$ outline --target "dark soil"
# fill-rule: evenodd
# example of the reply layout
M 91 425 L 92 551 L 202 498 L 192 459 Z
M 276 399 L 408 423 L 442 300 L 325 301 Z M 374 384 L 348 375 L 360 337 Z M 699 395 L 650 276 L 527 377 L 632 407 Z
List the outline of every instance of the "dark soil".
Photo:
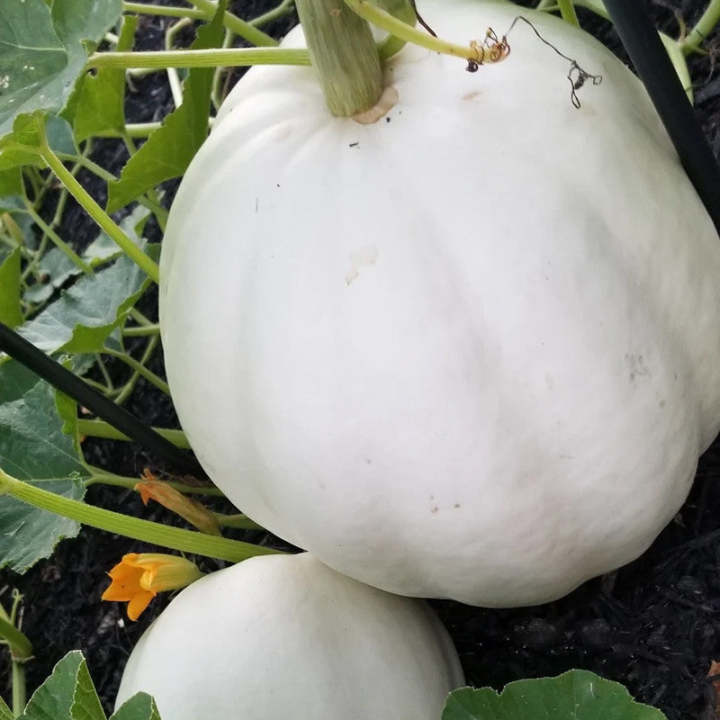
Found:
M 637 699 L 660 707 L 671 720 L 716 718 L 714 689 L 707 676 L 711 661 L 720 657 L 720 483 L 720 443 L 716 443 L 703 457 L 693 492 L 682 510 L 642 558 L 614 573 L 589 582 L 561 601 L 538 607 L 505 611 L 477 609 L 450 602 L 434 602 L 459 650 L 470 684 L 499 687 L 518 678 L 552 675 L 571 668 L 585 668 L 626 684 Z M 170 599 L 160 596 L 137 623 L 128 622 L 121 605 L 99 601 L 107 582 L 104 574 L 124 553 L 152 549 L 146 545 L 85 528 L 77 539 L 61 543 L 53 557 L 40 563 L 24 576 L 2 573 L 2 585 L 19 588 L 24 596 L 24 629 L 34 644 L 36 657 L 28 666 L 28 689 L 34 689 L 68 650 L 83 649 L 106 709 L 110 710 L 126 657 L 145 628 Z M 720 74 L 714 78 L 713 54 L 693 60 L 692 74 L 697 93 L 697 114 L 717 156 L 720 152 Z M 87 439 L 83 447 L 89 462 L 126 475 L 138 474 L 154 460 L 132 444 Z M 136 81 L 127 101 L 128 118 L 136 122 L 160 119 L 171 107 L 170 91 L 161 73 Z M 127 407 L 145 422 L 167 427 L 178 425 L 169 399 L 141 381 Z M 176 523 L 165 511 L 143 507 L 134 493 L 118 489 L 93 487 L 87 501 L 143 517 Z M 650 4 L 658 26 L 674 36 L 682 19 L 690 26 L 704 9 L 701 0 L 654 0 Z M 97 232 L 78 207 L 69 202 L 61 234 L 83 248 Z M 122 144 L 112 141 L 97 141 L 93 159 L 116 173 L 127 158 Z M 137 42 L 140 49 L 160 47 L 165 21 L 147 17 L 142 22 Z M 624 57 L 611 25 L 582 12 L 583 24 Z M 253 17 L 275 4 L 266 0 L 237 1 L 235 11 L 243 17 Z M 80 179 L 101 202 L 104 190 L 86 173 Z M 142 299 L 141 310 L 154 318 L 156 297 L 152 294 Z M 256 532 L 243 535 L 254 542 L 277 543 L 272 537 Z M 280 36 L 295 21 L 290 17 L 270 29 Z M 199 563 L 207 571 L 222 567 L 222 563 L 200 558 Z M 111 374 L 122 378 L 125 368 L 109 363 Z M 162 357 L 158 354 L 151 369 L 162 373 Z M 176 183 L 167 184 L 167 201 L 171 199 Z M 5 657 L 0 672 L 9 676 Z

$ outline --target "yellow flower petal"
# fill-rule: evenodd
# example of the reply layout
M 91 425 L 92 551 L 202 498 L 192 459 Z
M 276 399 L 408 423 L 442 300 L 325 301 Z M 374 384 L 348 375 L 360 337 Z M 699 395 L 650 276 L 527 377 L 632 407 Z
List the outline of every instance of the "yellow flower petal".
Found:
M 194 563 L 181 557 L 158 553 L 148 553 L 138 554 L 132 553 L 124 555 L 121 561 L 108 572 L 112 582 L 102 595 L 103 600 L 128 602 L 127 614 L 131 620 L 136 620 L 145 609 L 157 592 L 182 588 L 203 576 Z

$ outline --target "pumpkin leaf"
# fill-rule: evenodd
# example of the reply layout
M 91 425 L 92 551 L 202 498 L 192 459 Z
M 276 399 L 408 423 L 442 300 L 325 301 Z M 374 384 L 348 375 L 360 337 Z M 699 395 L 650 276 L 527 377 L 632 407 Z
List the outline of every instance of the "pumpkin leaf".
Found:
M 508 684 L 500 694 L 489 688 L 478 689 L 462 688 L 450 693 L 441 720 L 556 720 L 667 720 L 661 711 L 650 706 L 634 702 L 626 688 L 619 683 L 604 679 L 589 671 L 572 670 L 556 677 L 515 681 Z
M 39 382 L 38 376 L 30 370 L 20 363 L 14 360 L 9 359 L 0 365 L 0 404 L 20 399 L 36 384 Z
M 46 383 L 24 371 L 13 360 L 0 366 L 0 399 L 5 400 L 0 407 L 0 467 L 15 477 L 63 496 L 81 500 L 84 494 L 83 478 L 89 475 L 83 464 L 75 430 L 71 437 L 63 432 L 63 426 L 72 426 L 68 399 L 63 396 L 58 407 L 54 390 Z M 16 572 L 23 573 L 39 560 L 50 556 L 55 546 L 61 539 L 77 535 L 80 526 L 75 522 L 33 507 L 8 496 L 0 496 L 0 503 L 0 567 L 7 566 Z
M 12 712 L 3 699 L 0 696 L 0 720 L 14 720 L 14 716 Z
M 71 154 L 76 154 L 78 151 L 77 146 L 73 137 L 73 132 L 69 123 L 63 118 L 56 115 L 49 115 L 45 117 L 45 131 L 49 147 L 56 152 Z
M 161 720 L 156 704 L 152 697 L 146 693 L 140 692 L 129 699 L 111 716 L 110 720 Z
M 32 695 L 20 720 L 92 720 L 107 720 L 89 673 L 85 659 L 80 651 L 70 651 L 55 666 L 52 673 Z
M 66 254 L 57 248 L 53 247 L 38 262 L 37 269 L 43 280 L 27 288 L 23 296 L 26 301 L 34 303 L 42 303 L 49 299 L 55 290 L 59 288 L 70 278 L 80 274 L 81 270 Z
M 0 321 L 13 329 L 24 321 L 20 300 L 21 280 L 21 252 L 19 248 L 15 248 L 4 260 L 0 265 Z
M 8 197 L 14 197 L 22 195 L 22 187 L 20 169 L 16 167 L 11 169 L 0 171 L 0 210 L 16 209 L 14 202 L 12 208 L 8 207 L 4 204 Z
M 107 338 L 123 321 L 129 311 L 140 297 L 150 282 L 142 270 L 126 256 L 122 256 L 114 264 L 92 276 L 83 276 L 58 299 L 32 320 L 19 327 L 18 332 L 37 347 L 48 353 L 52 353 L 62 350 L 74 353 L 92 353 L 101 351 Z
M 126 205 L 149 189 L 167 180 L 183 175 L 193 157 L 207 137 L 213 70 L 206 68 L 192 68 L 183 85 L 183 103 L 166 117 L 162 126 L 151 134 L 147 141 L 130 159 L 123 169 L 119 179 L 108 184 L 108 195 L 107 212 L 112 213 Z M 225 35 L 222 22 L 225 4 L 223 0 L 211 22 L 199 28 L 191 49 L 206 49 L 220 46 Z
M 98 43 L 108 29 L 116 23 L 122 12 L 122 0 L 65 0 L 53 3 L 51 8 L 42 0 L 23 0 L 23 2 L 0 2 L 0 120 L 0 138 L 13 130 L 13 118 L 19 114 L 37 111 L 59 112 L 65 107 L 76 80 L 83 71 L 87 58 L 86 43 Z
M 121 136 L 124 131 L 125 123 L 124 103 L 125 95 L 125 69 L 102 68 L 94 75 L 86 74 L 78 86 L 73 113 L 73 122 L 75 138 L 79 142 L 99 133 L 109 133 Z M 131 50 L 138 20 L 136 16 L 125 16 L 117 47 L 118 51 Z

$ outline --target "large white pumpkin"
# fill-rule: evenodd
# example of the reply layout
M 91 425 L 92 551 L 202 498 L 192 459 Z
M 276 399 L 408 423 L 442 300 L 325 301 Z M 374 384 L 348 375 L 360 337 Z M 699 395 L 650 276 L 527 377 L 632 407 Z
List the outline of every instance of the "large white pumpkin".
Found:
M 161 326 L 170 386 L 183 427 L 208 474 L 238 507 L 269 529 L 354 578 L 400 594 L 454 598 L 474 605 L 511 606 L 547 601 L 640 555 L 678 510 L 690 488 L 699 455 L 718 433 L 720 412 L 720 241 L 639 81 L 605 47 L 557 18 L 522 10 L 545 38 L 604 82 L 582 88 L 580 110 L 570 102 L 569 64 L 520 23 L 509 37 L 513 52 L 505 62 L 469 74 L 458 59 L 408 46 L 388 64 L 387 77 L 400 99 L 385 117 L 371 126 L 329 115 L 311 69 L 267 67 L 252 69 L 227 99 L 215 129 L 188 170 L 172 209 L 161 261 Z M 426 1 L 419 9 L 442 37 L 458 41 L 483 36 L 488 24 L 501 35 L 521 10 L 513 4 L 472 0 Z
M 421 601 L 391 595 L 342 576 L 306 554 L 292 556 L 267 556 L 254 558 L 201 579 L 178 595 L 144 634 L 127 662 L 116 702 L 116 708 L 140 690 L 154 695 L 162 720 L 282 720 L 373 720 L 383 718 L 402 720 L 438 720 L 448 693 L 464 682 L 457 654 L 447 633 L 433 612 Z

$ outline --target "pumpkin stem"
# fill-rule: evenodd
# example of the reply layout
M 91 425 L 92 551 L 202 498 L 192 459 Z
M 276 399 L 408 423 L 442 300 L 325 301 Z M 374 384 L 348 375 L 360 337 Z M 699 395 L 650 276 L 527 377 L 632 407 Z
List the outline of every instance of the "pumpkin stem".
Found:
M 304 31 L 313 66 L 317 70 L 329 109 L 334 115 L 348 117 L 367 110 L 377 103 L 383 93 L 383 78 L 380 58 L 368 23 L 357 15 L 340 0 L 297 0 L 297 9 Z

